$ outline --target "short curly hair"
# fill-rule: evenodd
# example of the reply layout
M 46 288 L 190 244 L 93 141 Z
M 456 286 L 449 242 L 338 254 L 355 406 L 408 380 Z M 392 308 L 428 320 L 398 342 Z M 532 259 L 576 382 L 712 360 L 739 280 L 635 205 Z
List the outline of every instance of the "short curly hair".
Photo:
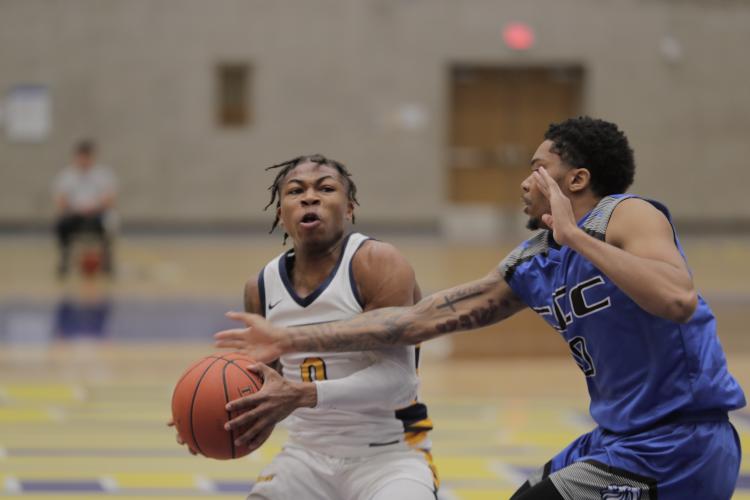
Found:
M 553 142 L 552 152 L 558 154 L 565 163 L 574 167 L 588 169 L 591 174 L 591 186 L 595 194 L 602 197 L 612 194 L 624 193 L 633 182 L 635 171 L 634 154 L 626 136 L 615 124 L 586 116 L 581 116 L 550 125 L 544 137 Z

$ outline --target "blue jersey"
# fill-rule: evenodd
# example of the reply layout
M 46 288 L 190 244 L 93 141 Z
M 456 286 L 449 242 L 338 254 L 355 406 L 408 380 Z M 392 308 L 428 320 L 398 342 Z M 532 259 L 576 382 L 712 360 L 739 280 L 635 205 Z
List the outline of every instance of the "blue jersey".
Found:
M 590 412 L 594 420 L 605 430 L 621 433 L 643 429 L 672 416 L 715 410 L 726 411 L 744 407 L 745 399 L 742 390 L 727 369 L 725 357 L 717 337 L 715 318 L 707 303 L 699 296 L 697 310 L 687 323 L 682 324 L 650 314 L 640 307 L 589 261 L 568 247 L 561 247 L 554 242 L 551 231 L 541 231 L 511 252 L 500 265 L 506 281 L 516 294 L 564 337 L 576 362 L 585 375 L 591 400 Z M 603 241 L 611 215 L 618 203 L 632 195 L 605 196 L 578 224 L 586 233 Z M 661 203 L 648 200 L 671 220 L 668 211 Z M 684 254 L 675 234 L 675 242 L 684 259 Z

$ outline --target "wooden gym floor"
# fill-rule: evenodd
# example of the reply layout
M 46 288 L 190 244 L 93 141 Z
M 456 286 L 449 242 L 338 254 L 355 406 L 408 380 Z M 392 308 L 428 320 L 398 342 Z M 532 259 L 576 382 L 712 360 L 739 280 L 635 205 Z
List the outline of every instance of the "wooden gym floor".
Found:
M 0 235 L 0 496 L 21 499 L 74 499 L 99 497 L 184 499 L 243 498 L 260 470 L 284 443 L 284 430 L 277 431 L 260 451 L 241 460 L 222 462 L 192 456 L 175 444 L 173 431 L 167 427 L 171 389 L 179 374 L 191 361 L 212 351 L 210 333 L 227 325 L 221 312 L 239 307 L 243 282 L 282 249 L 273 237 L 124 237 L 117 243 L 118 278 L 113 282 L 71 280 L 60 284 L 53 279 L 54 253 L 51 240 L 41 237 Z M 436 428 L 433 434 L 435 459 L 442 478 L 441 499 L 506 499 L 529 472 L 541 465 L 574 438 L 591 429 L 584 380 L 559 339 L 531 315 L 521 315 L 501 327 L 426 343 L 422 370 L 422 399 L 428 403 Z M 692 238 L 685 244 L 698 286 L 715 309 L 732 371 L 746 390 L 750 388 L 750 345 L 743 321 L 750 302 L 750 240 Z M 510 249 L 450 245 L 434 239 L 377 237 L 394 242 L 412 261 L 423 289 L 432 291 L 486 274 Z M 61 311 L 88 310 L 89 333 L 72 332 Z M 732 415 L 746 450 L 750 444 L 750 412 L 746 409 Z M 735 499 L 750 500 L 750 462 L 746 453 Z

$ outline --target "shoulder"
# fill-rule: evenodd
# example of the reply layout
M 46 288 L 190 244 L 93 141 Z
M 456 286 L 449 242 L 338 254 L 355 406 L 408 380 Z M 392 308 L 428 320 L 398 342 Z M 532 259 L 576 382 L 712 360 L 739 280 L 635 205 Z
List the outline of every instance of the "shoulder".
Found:
M 623 242 L 630 238 L 640 235 L 659 234 L 673 236 L 673 228 L 665 212 L 666 208 L 660 210 L 654 202 L 638 197 L 629 197 L 619 202 L 613 211 L 606 232 L 606 241 L 616 246 L 622 246 Z
M 410 263 L 393 244 L 371 239 L 364 241 L 353 258 L 352 265 L 357 275 L 360 272 L 375 271 L 380 275 L 385 268 L 390 272 L 402 270 L 412 270 Z
M 395 246 L 381 241 L 373 240 L 367 240 L 361 246 L 352 261 L 352 272 L 355 283 L 358 288 L 366 310 L 380 307 L 410 305 L 414 302 L 416 282 L 414 270 L 408 261 Z
M 105 165 L 96 165 L 95 169 L 92 172 L 97 178 L 111 182 L 115 180 L 115 175 L 113 170 L 109 167 Z
M 550 234 L 548 230 L 541 230 L 528 239 L 522 242 L 505 257 L 498 266 L 499 272 L 506 281 L 510 280 L 519 266 L 531 260 L 538 255 L 544 255 L 549 251 L 550 245 Z

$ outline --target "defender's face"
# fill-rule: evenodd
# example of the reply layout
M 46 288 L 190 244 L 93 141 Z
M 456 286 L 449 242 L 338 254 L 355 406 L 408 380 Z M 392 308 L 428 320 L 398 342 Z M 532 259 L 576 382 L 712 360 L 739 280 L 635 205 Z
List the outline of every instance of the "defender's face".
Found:
M 522 193 L 522 198 L 524 205 L 524 213 L 528 215 L 527 228 L 533 230 L 546 227 L 542 221 L 542 215 L 549 214 L 551 210 L 549 202 L 540 190 L 531 174 L 521 183 Z M 560 185 L 565 175 L 569 170 L 568 166 L 564 164 L 560 156 L 551 150 L 554 144 L 551 140 L 545 140 L 538 148 L 534 154 L 530 164 L 532 173 L 540 167 L 544 167 L 553 179 Z
M 76 153 L 74 157 L 74 162 L 80 169 L 85 170 L 89 169 L 93 165 L 94 161 L 93 155 L 88 153 Z
M 280 187 L 280 220 L 285 230 L 296 244 L 322 246 L 333 244 L 341 238 L 345 230 L 345 222 L 352 219 L 353 205 L 348 198 L 346 182 L 334 167 L 308 162 L 299 165 L 287 174 Z

